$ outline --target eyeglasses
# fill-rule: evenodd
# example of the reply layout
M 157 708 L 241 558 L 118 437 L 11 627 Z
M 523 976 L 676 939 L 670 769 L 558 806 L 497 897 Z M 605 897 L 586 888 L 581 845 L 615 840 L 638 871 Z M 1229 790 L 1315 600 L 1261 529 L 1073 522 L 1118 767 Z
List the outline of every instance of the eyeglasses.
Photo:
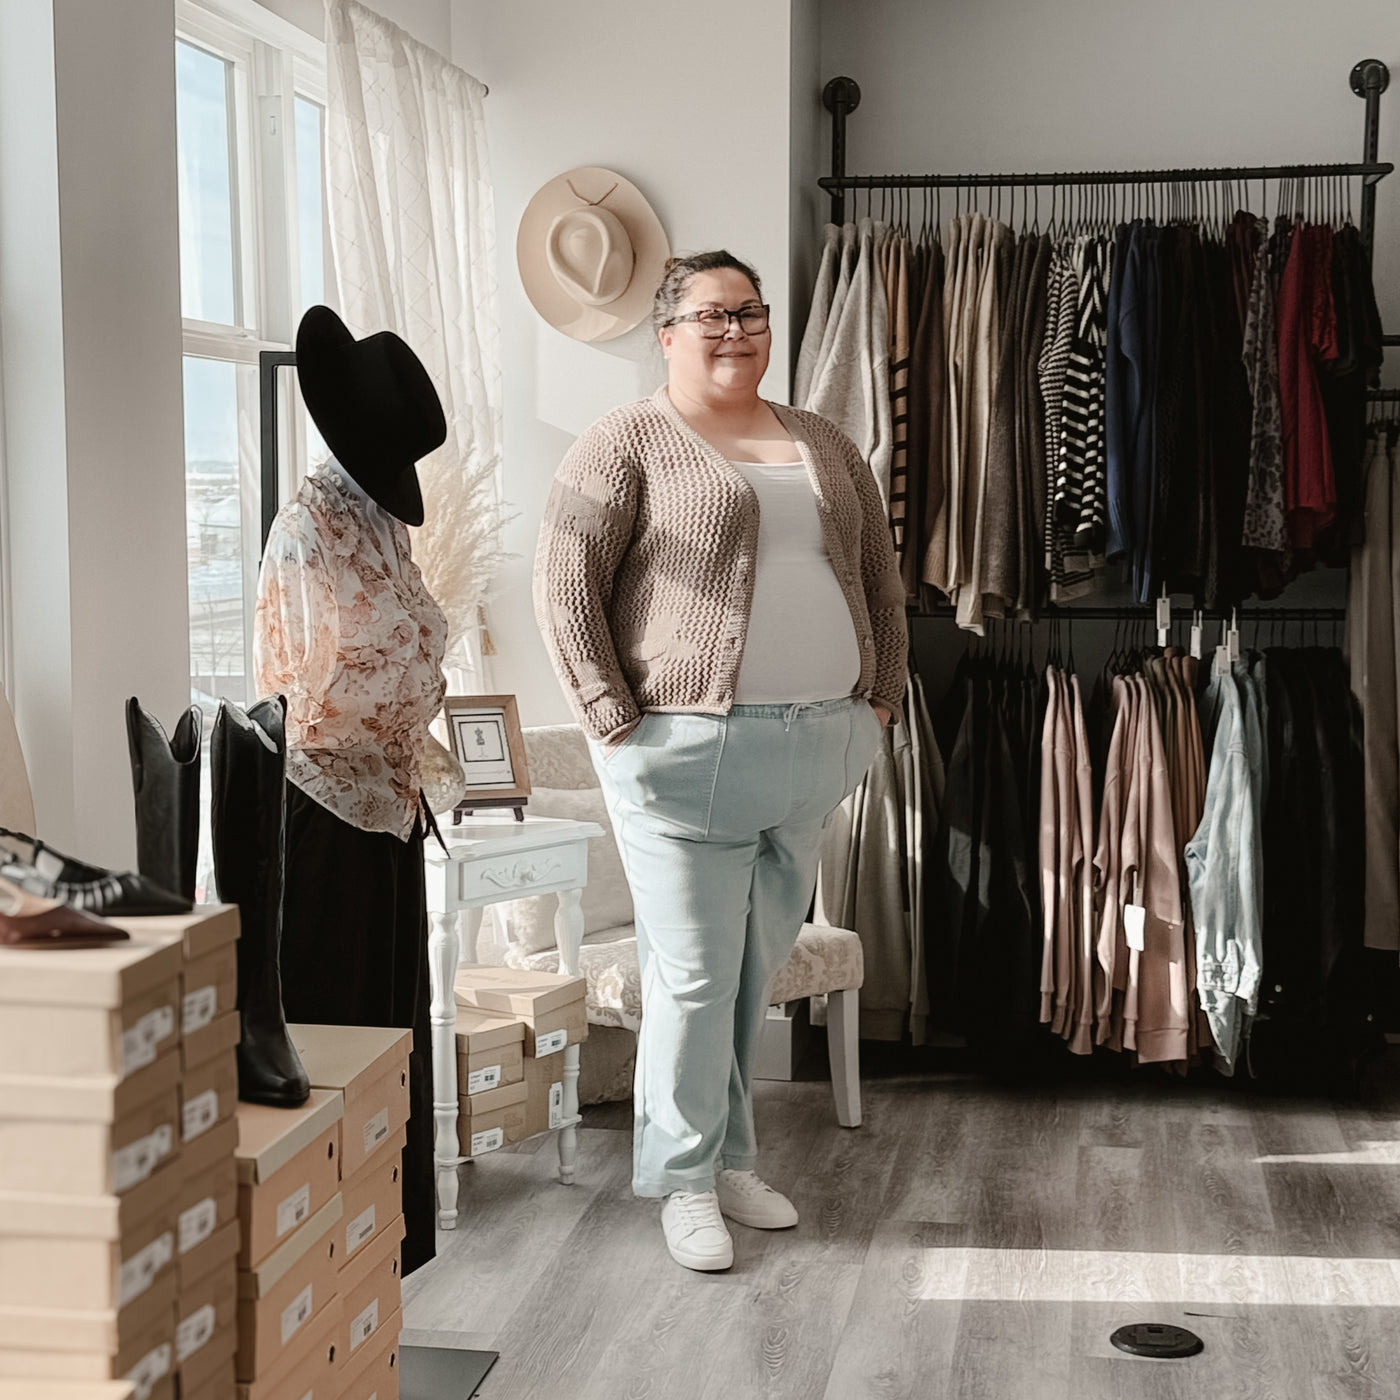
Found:
M 732 311 L 717 308 L 706 308 L 674 318 L 663 323 L 667 327 L 687 322 L 694 322 L 698 327 L 702 336 L 706 338 L 720 338 L 727 334 L 731 320 L 737 320 L 742 331 L 748 335 L 759 335 L 769 328 L 769 306 L 765 304 L 755 306 L 751 305 Z

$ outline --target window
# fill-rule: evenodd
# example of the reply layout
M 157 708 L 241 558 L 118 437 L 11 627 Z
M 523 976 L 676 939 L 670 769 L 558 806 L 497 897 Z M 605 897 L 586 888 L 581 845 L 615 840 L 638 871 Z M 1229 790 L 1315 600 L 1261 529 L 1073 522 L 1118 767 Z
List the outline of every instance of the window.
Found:
M 323 161 L 324 47 L 249 0 L 181 0 L 177 13 L 176 87 L 186 466 L 186 502 L 192 695 L 211 716 L 220 698 L 252 702 L 252 617 L 261 540 L 257 356 L 264 349 L 289 349 L 304 308 L 328 298 Z M 295 395 L 280 427 L 283 499 L 323 447 Z
M 176 103 L 184 387 L 186 499 L 191 691 L 206 716 L 206 735 L 221 698 L 247 705 L 254 700 L 252 673 L 253 616 L 261 542 L 259 353 L 289 349 L 304 308 L 330 299 L 322 151 L 325 103 L 323 46 L 249 0 L 177 0 Z M 278 426 L 283 500 L 324 448 L 286 374 L 283 381 L 283 421 Z M 197 896 L 207 899 L 213 883 L 208 804 L 211 785 L 205 748 Z

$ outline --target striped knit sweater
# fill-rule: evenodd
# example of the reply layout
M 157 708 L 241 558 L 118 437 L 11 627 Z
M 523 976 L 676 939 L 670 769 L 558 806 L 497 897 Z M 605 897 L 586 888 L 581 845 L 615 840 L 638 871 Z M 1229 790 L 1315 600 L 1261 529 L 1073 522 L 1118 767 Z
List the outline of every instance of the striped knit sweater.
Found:
M 626 732 L 644 710 L 728 713 L 747 633 L 756 563 L 759 516 L 757 497 L 741 473 L 677 413 L 664 387 L 651 397 L 612 411 L 581 436 L 563 459 L 547 501 L 535 560 L 534 587 L 536 618 L 567 698 L 586 733 L 603 742 Z M 769 404 L 795 442 L 813 483 L 828 554 L 852 616 L 862 658 L 857 692 L 900 716 L 907 673 L 907 636 L 904 589 L 895 563 L 887 515 L 870 469 L 848 437 L 819 414 Z

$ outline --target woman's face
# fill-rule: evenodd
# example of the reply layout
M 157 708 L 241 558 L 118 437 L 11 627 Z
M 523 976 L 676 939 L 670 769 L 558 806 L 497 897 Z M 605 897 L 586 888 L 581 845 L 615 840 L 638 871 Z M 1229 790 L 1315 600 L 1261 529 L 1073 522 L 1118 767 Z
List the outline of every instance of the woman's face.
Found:
M 736 318 L 731 318 L 723 335 L 712 339 L 702 334 L 700 326 L 692 320 L 660 329 L 659 338 L 668 366 L 671 385 L 699 396 L 718 390 L 729 393 L 745 390 L 755 394 L 768 365 L 771 343 L 771 328 L 754 335 L 744 332 Z M 694 274 L 674 315 L 681 316 L 707 308 L 733 311 L 762 305 L 761 298 L 746 275 L 734 269 L 726 268 Z

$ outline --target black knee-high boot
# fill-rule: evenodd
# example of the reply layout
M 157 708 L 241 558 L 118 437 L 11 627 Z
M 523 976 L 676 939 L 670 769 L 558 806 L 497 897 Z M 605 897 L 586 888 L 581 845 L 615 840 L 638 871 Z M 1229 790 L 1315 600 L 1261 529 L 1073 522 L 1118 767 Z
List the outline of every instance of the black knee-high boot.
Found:
M 193 704 L 181 717 L 169 739 L 159 721 L 142 707 L 136 696 L 127 701 L 127 728 L 135 799 L 138 871 L 149 879 L 189 901 L 194 901 L 199 832 L 200 756 L 203 711 Z
M 237 1051 L 240 1100 L 294 1108 L 309 1097 L 308 1079 L 286 1029 L 280 978 L 281 916 L 284 862 L 285 787 L 285 700 L 279 696 L 253 704 L 247 712 L 223 701 L 211 735 L 212 839 L 219 898 L 239 905 L 241 930 L 238 946 L 238 1000 L 242 1037 Z

